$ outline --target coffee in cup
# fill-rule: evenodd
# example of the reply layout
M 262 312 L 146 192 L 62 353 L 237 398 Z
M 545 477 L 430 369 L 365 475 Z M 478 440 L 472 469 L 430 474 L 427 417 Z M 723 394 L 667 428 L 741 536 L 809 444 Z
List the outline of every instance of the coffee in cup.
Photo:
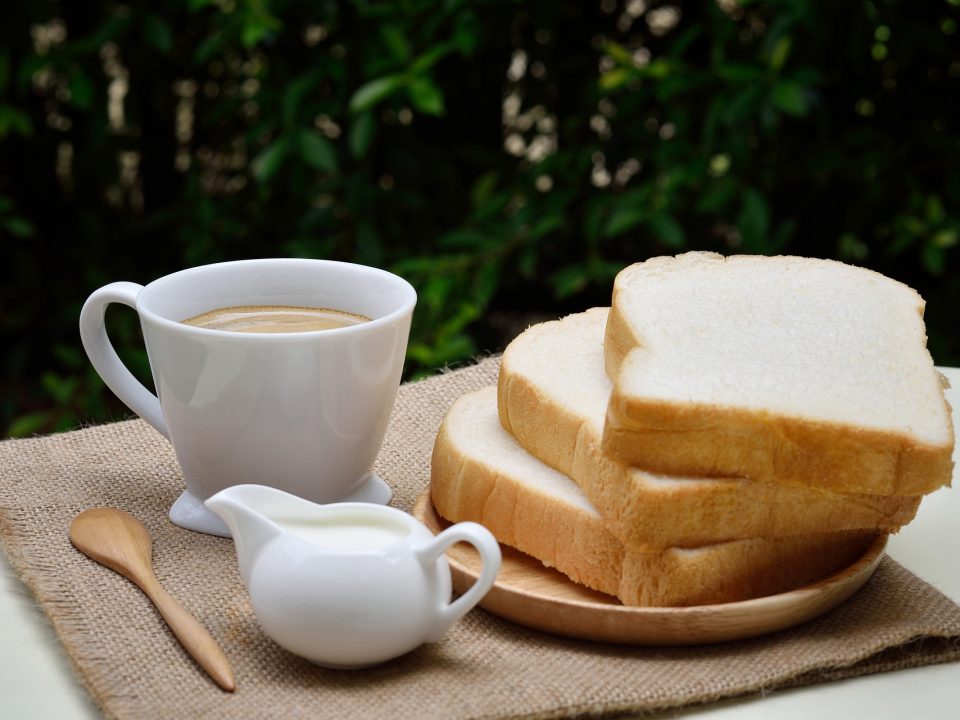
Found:
M 182 321 L 188 325 L 210 329 L 237 332 L 268 333 L 309 332 L 342 328 L 369 321 L 368 317 L 335 309 L 291 306 L 232 306 L 212 310 Z

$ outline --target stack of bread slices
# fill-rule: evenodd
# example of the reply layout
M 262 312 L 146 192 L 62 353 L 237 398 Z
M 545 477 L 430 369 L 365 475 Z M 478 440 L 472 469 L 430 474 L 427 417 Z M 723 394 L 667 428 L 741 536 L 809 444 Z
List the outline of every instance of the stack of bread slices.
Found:
M 611 308 L 598 308 L 527 328 L 505 350 L 497 385 L 462 397 L 450 409 L 437 436 L 432 461 L 431 499 L 438 513 L 451 522 L 471 520 L 485 524 L 499 540 L 564 573 L 569 578 L 634 606 L 684 606 L 728 602 L 784 592 L 851 564 L 879 535 L 895 532 L 914 517 L 923 495 L 951 482 L 953 429 L 942 383 L 926 347 L 922 299 L 915 291 L 878 273 L 832 261 L 796 257 L 724 256 L 712 253 L 656 258 L 627 267 L 615 279 Z

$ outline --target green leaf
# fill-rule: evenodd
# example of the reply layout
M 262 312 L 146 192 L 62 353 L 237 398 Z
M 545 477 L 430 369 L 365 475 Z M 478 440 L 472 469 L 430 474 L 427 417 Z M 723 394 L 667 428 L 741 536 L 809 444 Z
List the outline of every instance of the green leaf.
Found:
M 448 301 L 451 293 L 454 288 L 455 280 L 451 274 L 435 273 L 418 290 L 420 298 L 425 306 L 434 310 L 438 310 L 448 305 Z
M 282 24 L 279 18 L 270 13 L 265 2 L 248 2 L 244 7 L 242 23 L 241 41 L 246 48 L 251 48 L 260 42 L 277 33 L 282 29 Z
M 772 236 L 767 251 L 771 253 L 781 253 L 786 246 L 796 230 L 796 221 L 791 218 L 782 222 Z
M 454 48 L 453 43 L 443 43 L 433 47 L 418 57 L 409 67 L 411 75 L 420 75 L 431 68 L 441 59 L 451 52 Z
M 915 236 L 925 235 L 927 232 L 927 227 L 923 221 L 919 218 L 911 215 L 907 215 L 899 217 L 899 224 L 902 226 L 903 230 Z
M 845 260 L 862 261 L 868 257 L 869 251 L 869 246 L 852 233 L 848 232 L 841 235 L 837 244 L 837 251 L 840 258 Z
M 7 432 L 10 437 L 23 437 L 34 434 L 42 430 L 49 422 L 53 417 L 53 413 L 49 411 L 40 411 L 31 413 L 15 418 L 7 428 Z
M 248 22 L 243 25 L 241 36 L 241 41 L 243 46 L 248 49 L 254 47 L 258 43 L 266 36 L 268 32 L 266 28 L 254 22 Z
M 670 43 L 669 51 L 669 56 L 674 59 L 682 57 L 694 40 L 698 38 L 705 31 L 702 26 L 695 25 L 688 28 L 677 38 Z
M 521 277 L 529 280 L 534 278 L 536 275 L 538 257 L 538 244 L 532 243 L 523 248 L 517 260 L 516 268 Z
M 298 149 L 301 157 L 306 164 L 317 170 L 334 174 L 338 168 L 338 161 L 335 149 L 328 139 L 317 132 L 303 130 L 298 133 L 297 138 Z
M 746 191 L 744 195 L 740 213 L 738 217 L 738 226 L 744 247 L 751 252 L 763 252 L 768 250 L 767 235 L 769 224 L 769 210 L 764 198 L 756 191 L 751 189 Z
M 604 51 L 615 61 L 620 65 L 633 67 L 633 58 L 629 50 L 619 43 L 612 41 L 607 41 L 603 47 Z
M 763 102 L 763 89 L 757 85 L 745 84 L 743 88 L 733 94 L 727 101 L 720 111 L 719 119 L 724 125 L 735 126 L 748 121 L 757 114 L 757 107 Z
M 649 190 L 645 188 L 640 188 L 623 193 L 616 199 L 603 230 L 603 236 L 608 237 L 613 237 L 621 234 L 644 222 L 650 216 L 649 197 Z
M 430 367 L 434 365 L 433 361 L 434 355 L 434 349 L 432 345 L 424 342 L 412 342 L 408 344 L 407 355 L 408 359 L 425 366 Z
M 167 20 L 160 16 L 152 13 L 146 13 L 143 18 L 143 29 L 144 37 L 148 45 L 163 53 L 169 53 L 173 48 L 173 32 Z
M 77 68 L 76 70 L 70 73 L 69 85 L 70 91 L 70 102 L 77 107 L 83 110 L 87 110 L 91 108 L 93 104 L 95 91 L 93 83 L 88 75 L 81 69 Z
M 790 52 L 792 41 L 791 36 L 781 36 L 777 41 L 771 53 L 770 66 L 775 72 L 779 72 L 785 64 Z
M 763 76 L 763 70 L 755 66 L 738 63 L 725 63 L 718 66 L 715 71 L 716 75 L 722 79 L 732 83 L 752 83 L 760 80 Z
M 72 37 L 68 44 L 63 46 L 64 54 L 78 59 L 90 55 L 95 55 L 108 42 L 112 40 L 121 40 L 121 36 L 125 34 L 134 17 L 132 13 L 116 12 L 106 16 L 107 19 L 101 21 L 95 25 L 91 33 Z
M 51 372 L 46 372 L 41 377 L 41 384 L 60 406 L 64 406 L 68 404 L 79 381 L 79 377 L 63 377 Z
M 648 217 L 648 210 L 643 207 L 626 207 L 620 204 L 612 212 L 604 228 L 604 236 L 609 237 L 613 237 L 621 234 L 635 227 L 643 222 Z
M 194 53 L 194 62 L 199 65 L 205 64 L 214 58 L 220 50 L 222 45 L 226 43 L 229 44 L 222 31 L 216 30 L 199 43 Z
M 472 228 L 462 228 L 450 231 L 441 236 L 438 241 L 438 245 L 444 249 L 455 250 L 476 250 L 483 247 L 487 239 L 486 235 Z
M 433 344 L 419 343 L 411 344 L 408 349 L 408 357 L 422 365 L 435 367 L 447 363 L 465 359 L 476 353 L 474 342 L 466 335 L 461 333 L 437 340 Z
M 479 45 L 481 40 L 481 35 L 480 30 L 483 26 L 476 16 L 476 12 L 466 11 L 459 15 L 458 19 L 453 32 L 453 41 L 463 55 L 468 56 L 472 55 Z
M 366 156 L 368 150 L 375 136 L 377 127 L 374 116 L 372 112 L 362 112 L 357 115 L 350 127 L 348 137 L 348 143 L 351 153 L 355 158 L 360 159 Z
M 291 148 L 291 141 L 289 136 L 282 134 L 253 159 L 251 167 L 254 176 L 258 182 L 266 182 L 274 176 L 283 164 Z
M 466 298 L 460 298 L 459 303 L 454 306 L 457 311 L 442 324 L 439 337 L 449 337 L 457 333 L 480 316 L 481 312 L 481 305 L 478 303 Z M 461 283 L 463 278 L 457 278 Z
M 618 67 L 601 75 L 598 82 L 599 87 L 602 91 L 611 92 L 618 89 L 628 82 L 629 79 L 635 75 L 632 69 L 624 67 Z
M 53 348 L 53 352 L 56 358 L 67 367 L 74 368 L 85 368 L 85 358 L 81 351 L 76 346 L 62 343 L 56 343 Z
M 416 256 L 412 255 L 400 259 L 389 268 L 392 273 L 409 278 L 416 276 L 420 276 L 429 277 L 436 274 L 437 267 L 443 265 L 448 258 L 444 256 Z
M 9 233 L 20 238 L 28 238 L 34 235 L 35 230 L 32 224 L 25 219 L 18 217 L 10 217 L 3 221 L 4 226 Z
M 939 196 L 932 195 L 925 198 L 924 207 L 925 211 L 924 215 L 924 219 L 931 224 L 937 224 L 943 221 L 946 215 L 943 203 Z
M 605 196 L 599 196 L 592 199 L 588 206 L 584 215 L 583 228 L 583 235 L 588 242 L 595 243 L 599 238 L 604 228 L 604 224 L 608 203 L 605 202 Z
M 949 248 L 955 246 L 960 238 L 958 238 L 958 233 L 955 229 L 949 228 L 938 230 L 931 239 L 931 242 L 934 246 L 942 248 Z
M 77 425 L 79 420 L 75 413 L 67 411 L 57 419 L 53 429 L 54 432 L 63 432 L 75 428 Z
M 410 45 L 404 32 L 400 26 L 392 24 L 385 24 L 380 27 L 380 34 L 387 49 L 390 54 L 397 61 L 402 64 L 406 64 L 410 59 L 412 55 Z
M 30 54 L 22 58 L 16 71 L 15 78 L 17 89 L 22 92 L 31 87 L 33 80 L 37 73 L 42 72 L 49 66 L 48 57 Z M 11 80 L 15 80 L 12 76 Z
M 591 273 L 590 274 L 595 286 L 607 286 L 611 285 L 617 275 L 623 268 L 622 262 L 601 260 L 599 258 L 590 262 Z
M 563 227 L 565 220 L 564 216 L 560 215 L 548 215 L 538 220 L 534 225 L 529 234 L 530 240 L 537 240 Z
M 676 73 L 668 77 L 663 78 L 658 84 L 656 88 L 656 98 L 661 102 L 671 101 L 675 98 L 680 98 L 681 102 L 685 102 L 682 96 L 689 95 L 691 91 L 703 86 L 703 81 L 690 75 L 685 75 Z
M 664 213 L 657 213 L 651 217 L 648 221 L 649 226 L 662 244 L 672 249 L 682 249 L 685 245 L 685 235 L 682 226 L 678 223 L 670 216 Z
M 501 214 L 514 196 L 512 192 L 508 191 L 504 191 L 494 193 L 487 197 L 479 204 L 475 206 L 471 214 L 471 219 L 476 222 L 487 220 Z
M 496 188 L 498 181 L 498 175 L 493 172 L 488 172 L 480 177 L 474 184 L 470 193 L 471 203 L 474 208 L 481 206 L 492 194 Z
M 569 265 L 561 269 L 552 276 L 552 283 L 556 299 L 564 299 L 573 295 L 581 291 L 587 287 L 589 279 L 586 269 L 583 264 L 579 264 Z
M 923 264 L 927 271 L 933 275 L 939 275 L 943 273 L 946 258 L 943 248 L 931 243 L 924 245 L 921 251 L 921 259 Z
M 357 229 L 356 242 L 357 260 L 362 263 L 376 265 L 380 263 L 383 253 L 383 243 L 375 225 L 371 222 L 362 221 Z
M 26 136 L 32 134 L 33 127 L 29 116 L 18 108 L 0 103 L 0 138 L 12 133 L 16 133 Z
M 799 117 L 808 114 L 809 104 L 808 94 L 805 87 L 799 83 L 787 80 L 776 82 L 773 88 L 772 100 L 775 107 L 786 114 Z
M 667 78 L 673 70 L 673 66 L 671 62 L 663 58 L 659 58 L 639 70 L 640 74 L 651 79 L 660 80 Z
M 503 274 L 501 262 L 494 260 L 484 262 L 480 267 L 474 278 L 473 286 L 469 296 L 476 301 L 472 305 L 475 312 L 474 319 L 480 316 L 484 308 L 488 307 L 499 286 Z
M 695 208 L 697 213 L 723 215 L 730 215 L 731 206 L 738 191 L 736 180 L 726 177 L 722 177 L 706 185 L 697 200 Z
M 282 117 L 284 126 L 289 128 L 296 124 L 295 122 L 299 108 L 303 98 L 318 79 L 318 75 L 313 72 L 308 72 L 289 83 L 283 92 L 282 111 Z
M 428 78 L 422 77 L 413 81 L 408 89 L 408 96 L 415 109 L 424 114 L 435 116 L 442 116 L 445 110 L 443 94 L 439 87 Z
M 386 76 L 369 81 L 356 90 L 350 100 L 349 107 L 351 112 L 358 113 L 370 109 L 388 97 L 405 84 L 405 76 L 397 74 Z

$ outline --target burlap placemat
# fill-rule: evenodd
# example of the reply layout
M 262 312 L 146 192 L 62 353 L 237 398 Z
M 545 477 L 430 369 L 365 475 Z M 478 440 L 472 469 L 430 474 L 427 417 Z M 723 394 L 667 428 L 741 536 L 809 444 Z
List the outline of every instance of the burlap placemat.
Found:
M 468 718 L 593 716 L 649 712 L 843 677 L 960 659 L 960 607 L 888 558 L 855 598 L 822 618 L 795 629 L 754 640 L 690 648 L 617 647 L 558 638 L 503 621 L 479 609 L 468 614 L 439 642 L 371 670 L 337 671 L 321 669 L 280 649 L 260 632 L 237 572 L 232 541 L 185 531 L 167 521 L 167 509 L 183 489 L 178 468 L 168 443 L 139 419 L 40 438 L 0 442 L 0 539 L 13 565 L 48 616 L 91 695 L 110 718 Z M 153 534 L 156 571 L 162 583 L 220 640 L 235 669 L 238 687 L 234 695 L 221 692 L 184 653 L 143 595 L 122 577 L 93 563 L 70 546 L 67 529 L 74 515 L 93 506 L 119 506 L 139 517 Z M 495 382 L 499 360 L 493 359 L 402 387 L 377 470 L 395 489 L 393 505 L 408 510 L 429 478 L 429 459 L 436 430 L 451 401 L 463 393 Z

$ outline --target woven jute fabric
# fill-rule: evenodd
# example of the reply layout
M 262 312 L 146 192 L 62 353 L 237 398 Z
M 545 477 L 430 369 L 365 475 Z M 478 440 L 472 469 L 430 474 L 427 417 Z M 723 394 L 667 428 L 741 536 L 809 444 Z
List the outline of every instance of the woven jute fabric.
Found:
M 960 607 L 888 558 L 865 587 L 848 602 L 812 623 L 757 639 L 688 648 L 623 647 L 565 639 L 522 627 L 475 608 L 439 641 L 376 668 L 354 671 L 324 670 L 281 649 L 260 631 L 239 576 L 232 541 L 183 530 L 169 523 L 167 511 L 184 486 L 168 441 L 138 419 L 38 438 L 0 442 L 0 539 L 12 564 L 48 616 L 86 687 L 106 716 L 121 718 L 540 718 L 637 714 L 857 675 L 960 659 Z M 142 520 L 153 536 L 156 572 L 163 585 L 216 636 L 234 666 L 238 687 L 233 695 L 220 691 L 186 655 L 142 593 L 121 576 L 94 563 L 71 547 L 67 530 L 74 515 L 93 506 L 119 506 Z M 498 358 L 489 358 L 470 366 L 402 386 L 376 471 L 395 489 L 392 505 L 408 511 L 429 481 L 430 454 L 436 432 L 448 407 L 459 395 L 496 382 Z

